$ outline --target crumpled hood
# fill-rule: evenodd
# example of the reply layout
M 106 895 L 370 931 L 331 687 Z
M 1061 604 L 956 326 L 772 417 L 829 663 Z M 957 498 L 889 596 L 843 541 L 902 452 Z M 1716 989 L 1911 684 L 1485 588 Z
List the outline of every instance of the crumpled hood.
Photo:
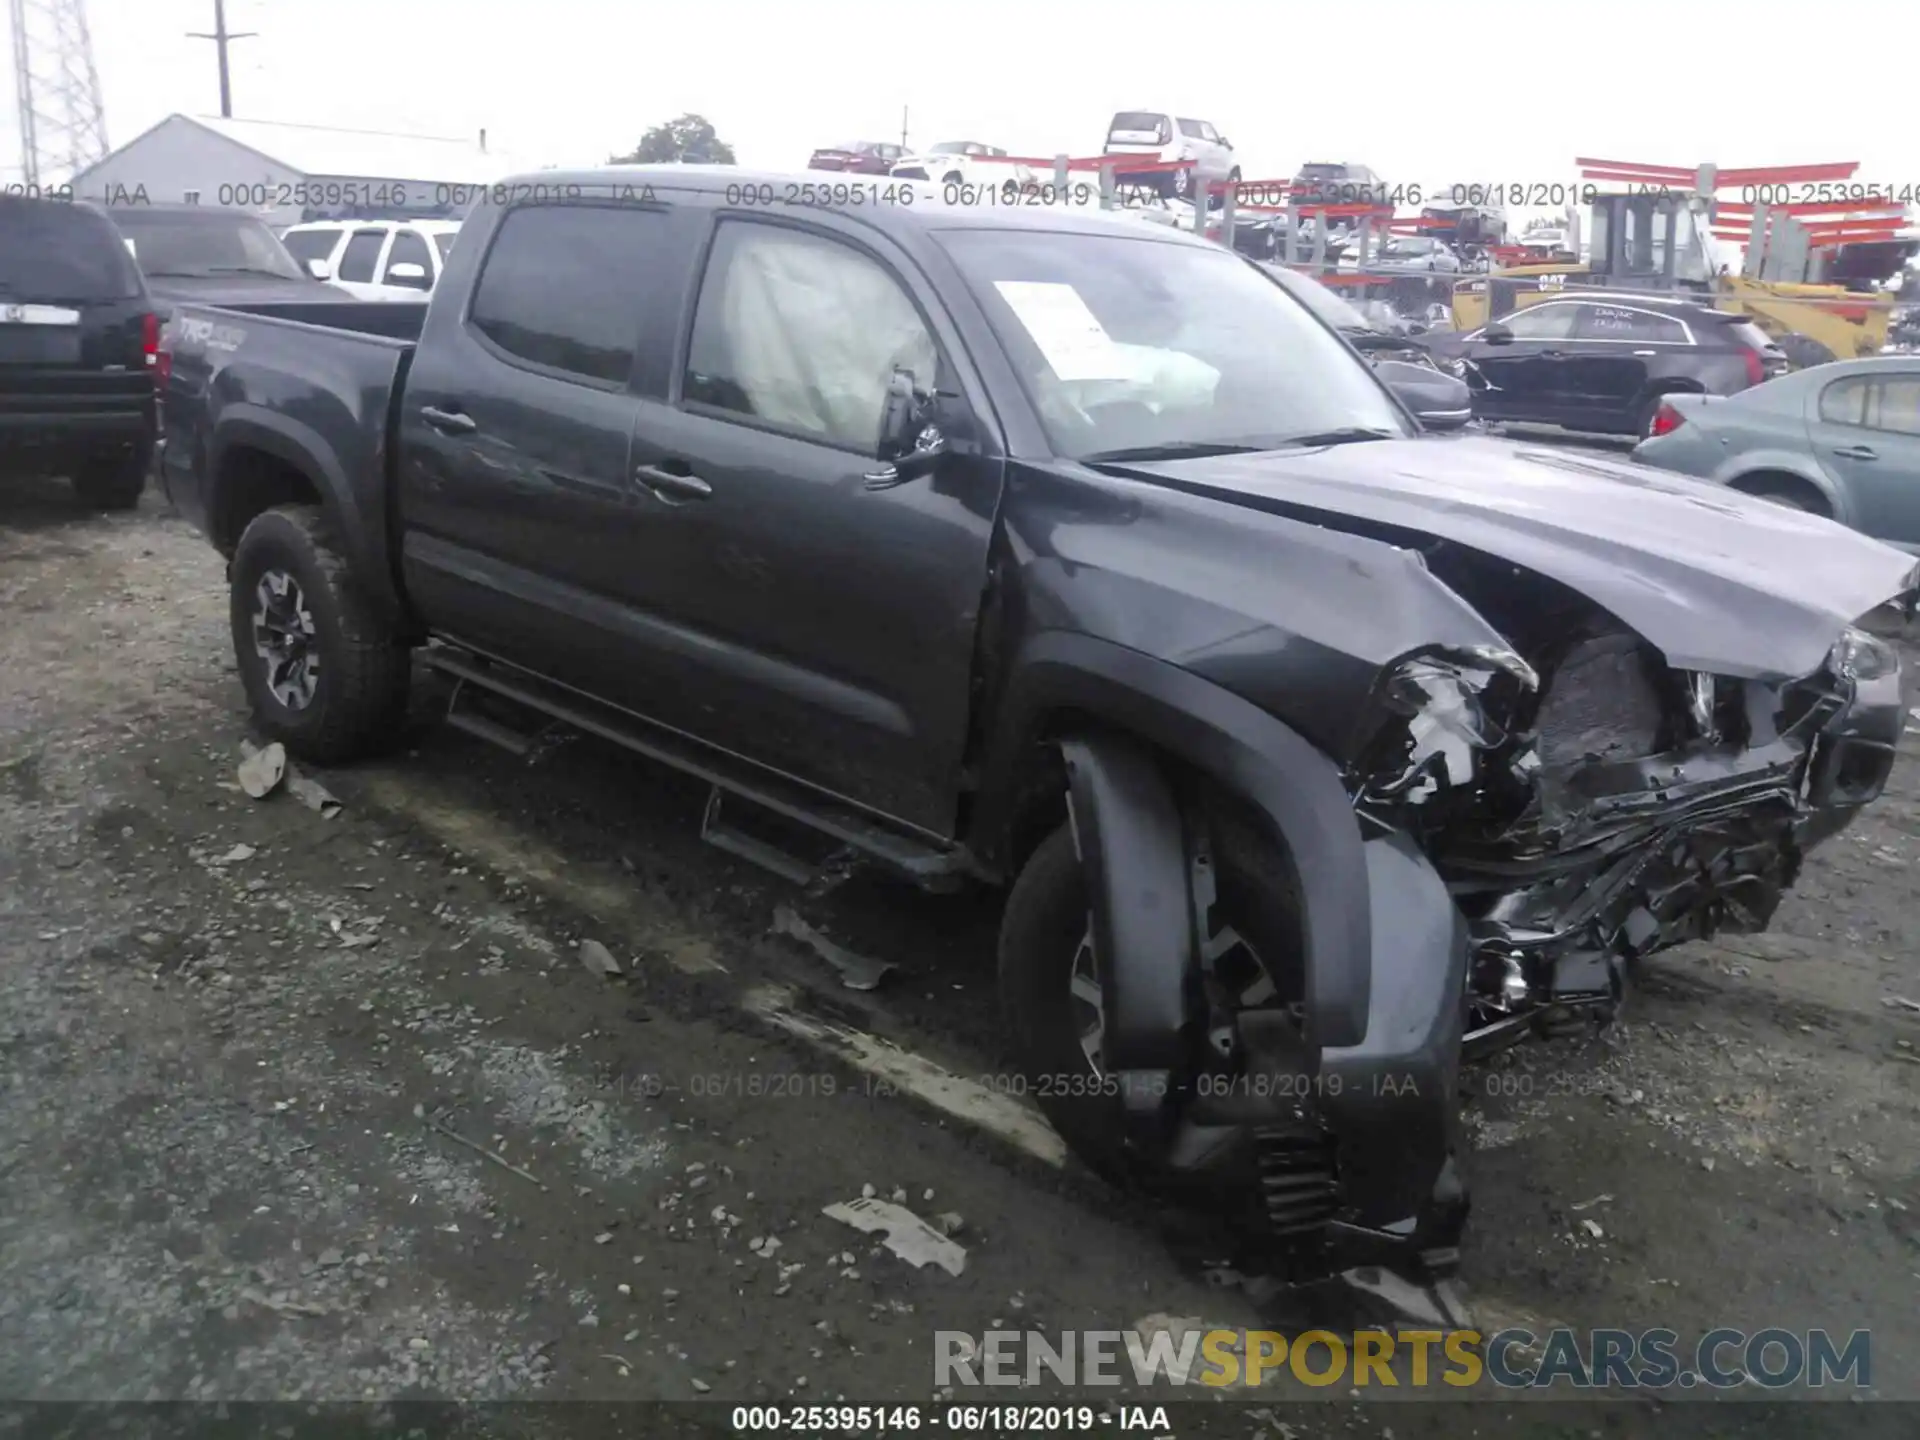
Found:
M 1478 437 L 1447 441 L 1398 440 L 1124 467 L 1191 491 L 1225 499 L 1321 512 L 1336 526 L 1340 517 L 1424 533 L 1503 559 L 1565 584 L 1605 608 L 1661 651 L 1670 665 L 1740 677 L 1779 679 L 1803 676 L 1820 666 L 1844 626 L 1920 584 L 1915 558 L 1827 520 L 1665 472 L 1565 451 Z

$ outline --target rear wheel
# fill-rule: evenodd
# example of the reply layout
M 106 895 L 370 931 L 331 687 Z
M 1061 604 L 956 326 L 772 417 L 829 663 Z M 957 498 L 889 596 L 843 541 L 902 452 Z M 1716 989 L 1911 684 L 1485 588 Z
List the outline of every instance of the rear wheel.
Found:
M 139 455 L 92 462 L 75 473 L 71 480 L 76 495 L 89 508 L 106 511 L 124 511 L 136 508 L 145 488 L 150 457 L 144 452 Z
M 1070 827 L 1063 824 L 1036 849 L 1012 889 L 1001 926 L 998 965 L 999 994 L 1014 1056 L 1025 1086 L 1075 1153 L 1092 1168 L 1113 1181 L 1166 1179 L 1161 1157 L 1128 1152 L 1122 1100 L 1102 1074 L 1101 1050 L 1105 1018 L 1098 961 L 1092 946 L 1087 886 Z M 1246 1008 L 1282 1008 L 1298 1016 L 1302 993 L 1299 914 L 1291 868 L 1277 851 L 1237 820 L 1214 823 L 1211 860 L 1217 888 L 1201 964 L 1210 1017 L 1195 1069 L 1214 1077 L 1230 1076 L 1241 1062 L 1231 1018 Z M 1228 1093 L 1223 1079 L 1214 1093 Z
M 324 765 L 368 754 L 398 734 L 406 716 L 411 651 L 358 586 L 316 506 L 289 505 L 263 512 L 245 528 L 230 566 L 230 622 L 239 670 L 260 730 L 299 757 Z

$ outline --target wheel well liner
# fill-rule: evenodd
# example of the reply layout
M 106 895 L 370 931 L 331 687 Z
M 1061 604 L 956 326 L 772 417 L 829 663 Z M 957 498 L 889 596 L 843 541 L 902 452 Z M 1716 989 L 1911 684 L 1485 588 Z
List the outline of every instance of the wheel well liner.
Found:
M 1819 513 L 1832 517 L 1835 509 L 1830 498 L 1820 486 L 1803 476 L 1791 471 L 1776 469 L 1758 469 L 1744 472 L 1726 482 L 1729 488 L 1745 494 L 1788 493 L 1808 499 L 1818 505 Z
M 405 614 L 392 574 L 381 557 L 386 534 L 386 515 L 367 512 L 357 499 L 353 483 L 322 435 L 294 418 L 258 407 L 235 405 L 222 414 L 208 453 L 207 471 L 212 481 L 208 498 L 208 524 L 214 544 L 229 558 L 248 522 L 275 505 L 300 502 L 319 504 L 343 554 L 369 598 L 390 618 L 399 619 Z
M 985 763 L 980 801 L 970 828 L 975 853 L 988 868 L 1005 870 L 1014 850 L 1021 816 L 1032 803 L 1034 751 L 1080 717 L 1098 716 L 1101 728 L 1131 736 L 1211 779 L 1258 810 L 1292 858 L 1300 887 L 1308 1039 L 1322 1046 L 1358 1045 L 1366 1036 L 1371 984 L 1371 919 L 1363 838 L 1337 765 L 1297 732 L 1233 693 L 1160 659 L 1085 635 L 1052 630 L 1028 638 L 1014 659 Z

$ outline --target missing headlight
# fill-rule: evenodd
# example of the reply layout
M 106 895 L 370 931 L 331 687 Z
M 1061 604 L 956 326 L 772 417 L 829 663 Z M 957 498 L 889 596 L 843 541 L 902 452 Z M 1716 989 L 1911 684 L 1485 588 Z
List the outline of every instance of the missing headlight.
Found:
M 1410 656 L 1389 669 L 1379 696 L 1384 709 L 1406 719 L 1395 759 L 1378 767 L 1366 793 L 1373 799 L 1424 799 L 1443 784 L 1452 788 L 1472 783 L 1476 773 L 1475 753 L 1504 745 L 1511 737 L 1506 719 L 1487 704 L 1487 690 L 1501 676 L 1528 690 L 1538 685 L 1534 670 L 1516 654 L 1489 646 Z
M 1856 627 L 1848 626 L 1830 651 L 1829 664 L 1836 676 L 1857 683 L 1871 682 L 1896 673 L 1899 668 L 1899 658 L 1894 648 L 1882 639 Z

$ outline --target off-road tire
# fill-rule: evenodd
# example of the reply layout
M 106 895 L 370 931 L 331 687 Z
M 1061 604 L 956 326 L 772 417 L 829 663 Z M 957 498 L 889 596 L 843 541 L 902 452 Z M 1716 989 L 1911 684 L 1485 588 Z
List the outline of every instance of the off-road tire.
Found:
M 999 997 L 1012 1057 L 1026 1089 L 1073 1151 L 1091 1169 L 1117 1184 L 1166 1178 L 1143 1171 L 1124 1145 L 1120 1097 L 1098 1093 L 1075 1093 L 1074 1077 L 1093 1075 L 1079 1036 L 1069 990 L 1076 950 L 1087 925 L 1087 887 L 1070 826 L 1062 824 L 1037 847 L 1016 880 L 1003 913 L 998 950 Z M 1223 911 L 1269 967 L 1280 965 L 1291 973 L 1276 981 L 1298 994 L 1299 909 L 1293 872 L 1276 850 L 1235 819 L 1226 817 L 1213 824 L 1219 913 Z
M 375 753 L 397 738 L 405 724 L 410 680 L 410 649 L 362 590 L 337 549 L 322 511 L 315 506 L 289 505 L 268 510 L 254 519 L 243 532 L 229 568 L 231 627 L 238 666 L 258 727 L 294 755 L 317 764 L 340 763 Z M 254 648 L 252 629 L 256 585 L 269 569 L 284 570 L 297 581 L 310 609 L 320 666 L 313 699 L 304 709 L 291 709 L 272 694 L 267 685 L 267 664 Z
M 92 463 L 73 474 L 71 482 L 75 494 L 87 508 L 102 511 L 128 511 L 136 508 L 146 487 L 150 458 L 144 454 L 133 458 L 120 458 Z

